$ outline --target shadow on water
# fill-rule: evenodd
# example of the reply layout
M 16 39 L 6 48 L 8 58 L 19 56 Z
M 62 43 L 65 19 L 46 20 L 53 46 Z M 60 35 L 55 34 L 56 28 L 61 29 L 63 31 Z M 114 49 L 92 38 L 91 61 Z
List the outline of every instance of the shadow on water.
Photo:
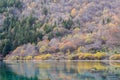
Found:
M 12 72 L 12 71 L 8 66 L 6 63 L 0 62 L 0 80 L 38 80 L 38 78 L 37 77 L 31 78 L 33 77 L 29 78 L 25 77 L 26 76 L 17 75 L 16 73 Z
M 120 80 L 120 62 L 108 62 L 90 61 L 60 61 L 62 62 L 54 61 L 42 61 L 34 62 L 30 61 L 28 62 L 24 62 L 18 61 L 20 62 L 14 61 L 9 61 L 5 62 L 0 62 L 0 80 Z

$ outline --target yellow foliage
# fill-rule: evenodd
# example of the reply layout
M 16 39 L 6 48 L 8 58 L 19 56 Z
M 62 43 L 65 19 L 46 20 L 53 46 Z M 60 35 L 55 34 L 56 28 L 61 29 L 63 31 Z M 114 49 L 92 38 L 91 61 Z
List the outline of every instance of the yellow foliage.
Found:
M 87 35 L 83 38 L 85 38 L 85 42 L 88 43 L 92 42 L 92 40 L 91 36 L 92 38 L 91 34 L 85 34 Z
M 72 60 L 74 56 L 72 55 L 68 55 L 67 58 L 67 60 Z
M 112 60 L 120 60 L 120 54 L 115 54 L 111 55 L 109 59 Z
M 78 47 L 77 51 L 76 49 L 76 53 L 80 53 L 81 51 L 81 47 Z
M 91 59 L 92 58 L 92 54 L 88 53 L 81 53 L 77 54 L 79 58 L 79 59 L 83 60 L 87 59 Z
M 28 60 L 32 60 L 33 57 L 31 56 L 27 56 L 23 59 Z
M 70 55 L 70 50 L 68 48 L 66 55 Z
M 74 36 L 73 34 L 73 38 L 79 38 L 81 36 L 79 34 L 75 34 Z
M 107 56 L 107 54 L 102 52 L 96 52 L 98 53 L 94 54 L 94 57 L 99 60 L 102 59 L 102 58 Z
M 94 59 L 101 60 L 103 58 L 104 58 L 108 55 L 106 53 L 100 52 L 95 53 L 97 54 L 87 53 L 79 53 L 76 55 L 80 58 L 78 59 L 85 60 L 87 59 L 88 60 L 96 60 Z
M 78 27 L 73 30 L 74 34 L 80 32 L 80 28 Z
M 25 58 L 21 56 L 12 56 L 11 55 L 10 60 L 24 60 Z M 28 60 L 30 59 L 25 59 Z M 29 57 L 28 56 L 28 58 L 29 58 Z
M 106 37 L 104 36 L 101 37 L 102 40 L 106 40 Z
M 40 53 L 42 53 L 46 51 L 47 50 L 47 46 L 42 46 L 39 50 Z
M 77 27 L 73 30 L 75 31 L 79 31 L 81 29 Z
M 59 46 L 59 47 L 61 51 L 64 47 L 64 44 L 62 42 Z
M 45 60 L 51 57 L 53 55 L 49 54 L 40 54 L 42 55 L 35 56 L 34 59 L 37 60 Z
M 19 56 L 13 56 L 12 55 L 11 60 L 18 60 L 19 58 Z
M 67 39 L 69 40 L 70 39 L 74 36 L 72 35 L 67 35 L 66 38 Z

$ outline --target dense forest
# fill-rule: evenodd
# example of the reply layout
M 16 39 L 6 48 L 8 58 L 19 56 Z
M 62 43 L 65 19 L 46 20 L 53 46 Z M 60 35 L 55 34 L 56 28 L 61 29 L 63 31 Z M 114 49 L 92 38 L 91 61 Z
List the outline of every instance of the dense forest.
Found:
M 85 0 L 31 0 L 3 0 L 1 1 L 0 2 L 0 57 L 4 57 L 4 59 L 17 60 L 21 59 L 24 60 L 33 60 L 31 59 L 39 60 L 43 60 L 47 59 L 54 60 L 63 60 L 68 59 L 72 60 L 81 59 L 79 60 L 86 59 L 94 60 L 98 59 L 100 60 L 103 59 L 111 59 L 115 60 L 120 59 L 120 26 L 120 10 L 119 12 L 120 6 L 120 1 L 118 0 Z

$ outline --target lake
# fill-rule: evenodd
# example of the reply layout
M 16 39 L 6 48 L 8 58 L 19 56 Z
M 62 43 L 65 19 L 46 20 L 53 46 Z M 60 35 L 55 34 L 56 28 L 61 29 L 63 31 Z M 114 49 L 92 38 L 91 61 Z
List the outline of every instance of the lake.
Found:
M 120 62 L 106 61 L 103 62 L 99 61 L 7 61 L 3 62 L 0 62 L 0 80 L 120 80 Z

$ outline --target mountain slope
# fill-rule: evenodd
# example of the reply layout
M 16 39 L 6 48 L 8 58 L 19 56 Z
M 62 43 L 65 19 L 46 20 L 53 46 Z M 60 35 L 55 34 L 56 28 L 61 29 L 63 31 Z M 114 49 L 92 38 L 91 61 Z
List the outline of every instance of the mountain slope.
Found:
M 5 9 L 0 15 L 1 16 L 0 21 L 0 53 L 3 55 L 10 53 L 10 55 L 16 54 L 14 55 L 23 57 L 28 56 L 34 56 L 42 54 L 47 54 L 47 53 L 55 55 L 63 56 L 63 54 L 75 54 L 81 52 L 86 53 L 86 52 L 93 53 L 99 52 L 116 53 L 120 53 L 119 47 L 120 45 L 120 24 L 120 10 L 119 12 L 120 6 L 120 0 L 99 0 L 101 1 L 95 0 L 43 0 L 19 0 L 21 1 L 12 0 L 14 4 L 11 3 L 9 7 L 9 0 L 4 0 L 8 3 L 6 4 L 8 8 L 1 6 L 1 8 Z M 34 52 L 29 52 L 30 48 Z M 20 6 L 16 6 L 19 2 Z M 29 46 L 33 46 L 35 48 L 33 48 Z

